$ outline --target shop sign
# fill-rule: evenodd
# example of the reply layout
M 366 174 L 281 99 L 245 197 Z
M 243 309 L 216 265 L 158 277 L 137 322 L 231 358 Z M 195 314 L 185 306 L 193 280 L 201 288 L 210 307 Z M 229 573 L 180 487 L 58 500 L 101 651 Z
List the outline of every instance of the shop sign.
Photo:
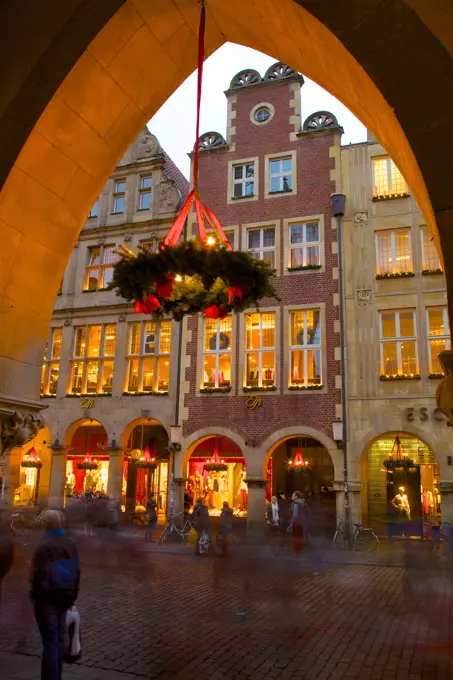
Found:
M 84 410 L 88 410 L 94 407 L 94 399 L 88 397 L 84 397 L 80 402 L 80 407 Z
M 263 405 L 263 398 L 262 396 L 254 395 L 256 396 L 251 396 L 247 398 L 246 399 L 246 407 L 250 409 L 254 409 L 258 407 L 262 407 Z
M 439 422 L 444 420 L 444 416 L 442 412 L 439 408 L 431 409 L 431 410 L 426 407 L 409 407 L 405 409 L 405 417 L 407 421 L 412 422 L 416 420 L 423 422 L 428 420 L 431 413 L 431 418 Z

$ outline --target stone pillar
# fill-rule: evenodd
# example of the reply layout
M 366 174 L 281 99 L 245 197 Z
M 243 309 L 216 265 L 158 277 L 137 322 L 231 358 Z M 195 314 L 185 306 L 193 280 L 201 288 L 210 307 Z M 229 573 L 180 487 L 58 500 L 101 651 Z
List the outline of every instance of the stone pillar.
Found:
M 184 494 L 187 478 L 178 478 L 174 477 L 174 514 L 184 512 Z
M 0 509 L 2 508 L 9 510 L 13 507 L 14 493 L 19 484 L 20 466 L 22 452 L 22 448 L 14 448 L 8 450 L 1 459 L 2 469 L 2 481 L 0 487 Z
M 66 480 L 66 474 L 67 452 L 69 447 L 58 446 L 50 447 L 52 451 L 52 465 L 51 469 L 49 493 L 48 504 L 49 508 L 60 509 L 64 509 L 64 495 Z
M 247 541 L 251 543 L 261 543 L 265 542 L 266 531 L 265 516 L 265 490 L 267 483 L 267 479 L 246 477 L 246 481 L 248 487 L 247 512 Z
M 445 525 L 443 529 L 444 538 L 443 547 L 443 554 L 453 554 L 453 481 L 440 481 L 438 486 L 441 497 L 441 507 L 442 525 Z
M 124 455 L 124 449 L 110 450 L 107 490 L 107 494 L 109 498 L 121 501 L 123 477 Z
M 361 499 L 362 483 L 359 481 L 349 481 L 348 486 L 349 517 L 350 521 L 350 530 L 352 533 L 352 529 L 355 523 L 362 523 L 362 508 Z M 345 518 L 345 506 L 344 483 L 343 481 L 334 481 L 334 489 L 336 496 L 336 525 L 338 525 L 339 520 Z

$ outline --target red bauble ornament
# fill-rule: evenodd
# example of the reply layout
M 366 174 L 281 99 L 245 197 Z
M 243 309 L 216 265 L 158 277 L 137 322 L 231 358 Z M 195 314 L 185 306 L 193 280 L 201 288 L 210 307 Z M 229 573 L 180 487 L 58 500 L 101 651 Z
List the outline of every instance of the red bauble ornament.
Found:
M 222 319 L 228 316 L 228 312 L 219 306 L 215 304 L 206 307 L 203 313 L 206 318 L 218 319 Z
M 156 280 L 155 288 L 155 292 L 159 297 L 166 298 L 170 297 L 172 293 L 174 284 L 174 278 L 172 274 L 168 274 Z
M 239 298 L 241 302 L 243 297 L 246 294 L 247 290 L 246 288 L 240 285 L 234 285 L 229 287 L 228 292 L 228 304 L 231 305 L 234 300 L 235 297 Z
M 134 304 L 134 311 L 137 313 L 141 313 L 150 314 L 154 311 L 161 308 L 161 305 L 159 301 L 156 296 L 152 295 L 148 295 L 144 301 L 136 300 Z

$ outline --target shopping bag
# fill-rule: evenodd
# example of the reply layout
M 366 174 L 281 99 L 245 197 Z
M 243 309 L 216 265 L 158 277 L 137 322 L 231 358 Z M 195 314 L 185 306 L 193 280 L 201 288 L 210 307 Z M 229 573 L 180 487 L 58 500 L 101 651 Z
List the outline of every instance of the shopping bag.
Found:
M 196 543 L 197 543 L 198 537 L 197 531 L 193 528 L 191 528 L 188 535 L 187 540 L 187 544 L 191 546 L 195 547 Z
M 80 614 L 74 604 L 67 612 L 66 621 L 65 652 L 65 662 L 72 663 L 80 659 L 82 653 L 81 648 L 80 617 Z

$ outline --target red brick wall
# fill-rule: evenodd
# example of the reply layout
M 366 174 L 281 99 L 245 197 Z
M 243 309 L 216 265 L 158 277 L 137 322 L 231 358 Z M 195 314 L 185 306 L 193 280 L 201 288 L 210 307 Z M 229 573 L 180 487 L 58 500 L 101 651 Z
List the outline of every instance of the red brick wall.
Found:
M 331 229 L 330 195 L 335 191 L 335 185 L 330 179 L 330 171 L 334 166 L 334 159 L 329 157 L 329 149 L 334 143 L 334 132 L 314 133 L 301 136 L 294 142 L 288 141 L 294 128 L 288 120 L 294 112 L 289 104 L 294 95 L 289 85 L 297 80 L 291 79 L 255 86 L 250 86 L 234 92 L 237 98 L 235 125 L 237 131 L 231 141 L 235 143 L 235 152 L 229 152 L 224 149 L 205 151 L 200 154 L 200 189 L 202 200 L 215 211 L 224 227 L 271 220 L 280 220 L 280 273 L 286 268 L 287 262 L 283 244 L 283 219 L 324 214 L 324 235 L 325 273 L 305 273 L 277 278 L 276 287 L 281 300 L 281 312 L 277 328 L 280 335 L 280 382 L 277 392 L 263 393 L 263 407 L 251 410 L 245 407 L 246 396 L 238 393 L 242 380 L 237 364 L 232 373 L 234 388 L 229 394 L 218 396 L 196 396 L 197 366 L 197 337 L 198 319 L 189 319 L 189 327 L 192 331 L 192 339 L 187 348 L 192 360 L 186 376 L 190 381 L 190 393 L 184 398 L 190 416 L 183 426 L 185 436 L 205 427 L 223 426 L 235 431 L 247 441 L 255 440 L 257 446 L 275 431 L 285 427 L 304 425 L 319 430 L 332 438 L 332 423 L 335 419 L 335 405 L 340 403 L 340 392 L 335 389 L 335 375 L 339 373 L 339 362 L 334 361 L 334 347 L 339 344 L 339 336 L 334 333 L 334 321 L 338 316 L 338 309 L 333 307 L 333 294 L 338 292 L 338 282 L 332 279 L 332 267 L 337 265 L 337 257 L 332 254 L 332 241 L 336 239 L 336 231 Z M 285 351 L 283 315 L 284 304 L 325 303 L 325 325 L 322 330 L 326 355 L 327 375 L 322 376 L 327 392 L 306 391 L 283 395 L 285 379 L 283 361 Z M 297 195 L 264 199 L 264 154 L 286 152 L 297 149 Z M 259 156 L 259 201 L 227 203 L 228 162 L 232 161 Z M 261 126 L 254 125 L 250 120 L 250 110 L 259 102 L 271 102 L 276 109 L 273 121 Z M 239 358 L 239 336 L 236 340 L 236 357 Z M 266 301 L 270 306 L 276 306 L 275 301 Z

